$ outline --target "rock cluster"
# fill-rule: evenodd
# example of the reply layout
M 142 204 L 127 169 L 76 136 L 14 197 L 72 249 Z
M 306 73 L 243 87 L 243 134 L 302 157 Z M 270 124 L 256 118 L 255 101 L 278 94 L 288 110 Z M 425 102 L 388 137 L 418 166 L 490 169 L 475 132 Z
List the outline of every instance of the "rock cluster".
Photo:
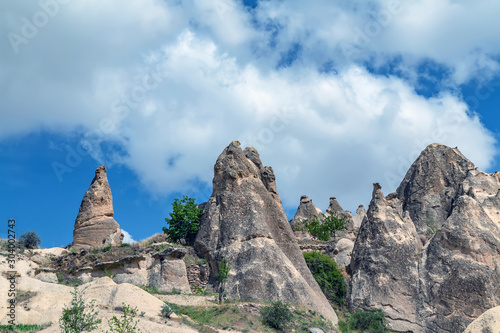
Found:
M 489 309 L 500 305 L 500 195 L 499 173 L 487 174 L 480 171 L 457 150 L 436 143 L 426 148 L 411 167 L 397 191 L 384 197 L 379 185 L 375 184 L 367 216 L 363 221 L 353 250 L 351 263 L 352 283 L 349 301 L 351 309 L 381 308 L 387 316 L 391 329 L 401 332 L 462 332 L 476 318 Z
M 226 287 L 226 294 L 229 299 L 271 301 L 280 300 L 284 302 L 301 305 L 317 311 L 336 324 L 337 317 L 308 268 L 293 233 L 283 208 L 277 191 L 274 174 L 272 168 L 263 166 L 257 151 L 252 148 L 241 149 L 239 142 L 233 141 L 220 155 L 214 167 L 213 193 L 204 208 L 199 230 L 195 243 L 195 249 L 208 261 L 213 282 L 222 258 L 227 259 L 231 268 Z
M 123 235 L 118 224 L 113 217 L 114 214 L 111 190 L 108 181 L 105 166 L 101 166 L 96 169 L 94 178 L 81 203 L 80 209 L 75 222 L 73 234 L 73 247 L 83 248 L 88 249 L 93 247 L 111 245 L 120 245 L 123 239 Z

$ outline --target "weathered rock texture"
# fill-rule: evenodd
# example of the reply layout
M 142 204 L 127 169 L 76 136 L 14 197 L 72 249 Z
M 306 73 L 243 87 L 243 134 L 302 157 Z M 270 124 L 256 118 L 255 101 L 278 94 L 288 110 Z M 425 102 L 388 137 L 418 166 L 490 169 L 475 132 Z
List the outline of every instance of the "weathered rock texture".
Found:
M 307 231 L 297 230 L 303 227 L 303 222 L 309 220 L 313 216 L 317 216 L 320 221 L 323 219 L 322 211 L 317 207 L 314 204 L 311 199 L 309 199 L 307 195 L 303 195 L 300 199 L 300 203 L 296 212 L 293 218 L 290 222 L 291 227 L 294 231 L 294 233 L 298 240 L 311 240 L 312 236 Z
M 200 224 L 200 228 L 195 243 L 195 248 L 209 263 L 212 280 L 218 271 L 218 265 L 222 258 L 226 258 L 231 266 L 226 288 L 226 292 L 229 299 L 272 301 L 280 300 L 289 303 L 303 305 L 320 313 L 334 323 L 338 322 L 336 315 L 307 267 L 284 211 L 277 190 L 272 168 L 263 166 L 256 149 L 251 148 L 241 149 L 239 142 L 233 141 L 218 158 L 214 168 L 213 193 L 205 207 Z
M 401 203 L 395 195 L 384 198 L 379 184 L 374 184 L 373 196 L 367 214 L 367 219 L 361 226 L 352 254 L 351 268 L 352 274 L 352 288 L 349 301 L 351 308 L 358 309 L 381 308 L 386 314 L 393 330 L 420 332 L 421 329 L 417 320 L 417 310 L 414 302 L 418 297 L 419 290 L 417 254 L 422 247 L 414 225 L 408 213 L 403 211 Z
M 330 200 L 329 206 L 326 211 L 325 215 L 328 215 L 334 213 L 338 214 L 338 216 L 347 218 L 350 220 L 352 217 L 351 212 L 344 210 L 338 202 L 335 197 L 331 197 Z
M 124 257 L 115 261 L 101 262 L 94 265 L 81 268 L 75 275 L 78 278 L 83 282 L 89 282 L 95 279 L 106 276 L 106 273 L 114 276 L 113 280 L 117 283 L 128 283 L 140 286 L 146 286 L 155 287 L 159 290 L 165 292 L 180 291 L 184 293 L 192 293 L 188 279 L 187 270 L 183 258 L 186 254 L 186 249 L 182 248 L 170 248 L 154 254 L 146 253 Z
M 464 332 L 465 333 L 500 333 L 500 306 L 489 310 L 484 313 L 470 324 Z
M 363 220 L 367 215 L 367 212 L 363 205 L 359 205 L 359 206 L 352 218 L 353 227 L 359 229 Z
M 123 239 L 123 235 L 118 224 L 113 218 L 114 213 L 113 209 L 112 196 L 106 173 L 106 166 L 101 166 L 96 169 L 94 178 L 82 201 L 78 215 L 76 219 L 73 234 L 73 246 L 88 249 L 93 247 L 111 245 L 120 245 Z
M 453 201 L 456 197 L 462 184 L 467 176 L 469 170 L 474 169 L 474 165 L 456 148 L 452 149 L 446 146 L 439 144 L 432 144 L 426 148 L 412 165 L 397 190 L 398 196 L 403 202 L 403 209 L 408 212 L 416 227 L 417 231 L 420 235 L 426 235 L 429 224 L 433 224 L 439 227 L 446 220 L 450 213 Z
M 384 197 L 377 183 L 366 217 L 362 224 L 353 250 L 351 263 L 352 283 L 349 301 L 351 309 L 377 307 L 382 308 L 386 314 L 391 328 L 401 332 L 461 332 L 476 318 L 488 309 L 500 305 L 500 226 L 497 218 L 500 213 L 499 196 L 500 185 L 498 173 L 488 175 L 480 171 L 456 149 L 452 149 L 442 145 L 434 144 L 427 147 L 411 167 L 397 192 Z

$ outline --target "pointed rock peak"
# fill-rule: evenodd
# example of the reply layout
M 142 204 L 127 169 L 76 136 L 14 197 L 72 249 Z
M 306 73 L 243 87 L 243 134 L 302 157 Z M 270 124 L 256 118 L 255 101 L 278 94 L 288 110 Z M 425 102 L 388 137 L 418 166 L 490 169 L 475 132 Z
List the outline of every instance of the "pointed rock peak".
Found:
M 107 177 L 107 171 L 104 165 L 97 168 L 95 172 L 95 176 L 91 183 L 82 200 L 80 208 L 75 223 L 73 235 L 73 246 L 88 248 L 105 244 L 108 245 L 117 245 L 121 244 L 123 237 L 119 225 L 113 218 L 114 213 L 113 208 L 113 201 L 111 191 Z
M 343 213 L 344 211 L 340 204 L 338 202 L 335 197 L 331 197 L 330 200 L 329 206 L 326 211 L 329 213 L 334 212 L 339 213 Z
M 225 293 L 229 299 L 271 301 L 280 300 L 290 303 L 299 304 L 317 311 L 335 324 L 338 319 L 307 266 L 289 223 L 276 190 L 275 178 L 272 168 L 263 166 L 256 150 L 250 147 L 242 151 L 238 143 L 232 142 L 218 158 L 214 168 L 213 192 L 204 209 L 194 247 L 209 262 L 211 281 L 215 281 L 221 259 L 225 258 L 231 264 L 231 273 L 226 286 Z
M 313 201 L 306 195 L 302 195 L 300 199 L 300 203 L 296 212 L 293 219 L 292 218 L 291 225 L 293 226 L 297 225 L 304 221 L 309 219 L 311 215 L 312 216 L 319 216 L 321 220 L 322 211 L 314 205 Z
M 441 144 L 431 144 L 424 149 L 420 155 L 411 166 L 397 190 L 398 197 L 403 200 L 403 209 L 409 212 L 419 234 L 425 235 L 427 231 L 427 226 L 426 222 L 429 218 L 435 220 L 439 226 L 448 218 L 452 203 L 470 170 L 474 170 L 474 164 L 469 160 L 456 148 L 451 148 Z

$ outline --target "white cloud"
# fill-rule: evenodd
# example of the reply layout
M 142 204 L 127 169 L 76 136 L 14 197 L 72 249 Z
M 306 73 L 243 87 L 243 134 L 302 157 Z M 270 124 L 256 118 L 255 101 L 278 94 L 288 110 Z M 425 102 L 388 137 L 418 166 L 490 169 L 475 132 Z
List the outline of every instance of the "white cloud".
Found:
M 126 243 L 131 244 L 136 242 L 128 232 L 122 229 L 121 230 L 122 234 L 124 235 L 123 242 L 124 243 Z
M 114 142 L 123 148 L 123 153 L 107 154 L 97 149 L 93 151 L 95 159 L 128 165 L 152 193 L 196 191 L 193 178 L 210 184 L 213 174 L 213 165 L 218 155 L 229 142 L 236 139 L 259 149 L 264 164 L 274 166 L 278 188 L 286 206 L 295 207 L 303 193 L 308 195 L 324 210 L 330 196 L 336 196 L 341 204 L 351 209 L 368 202 L 373 182 L 381 182 L 385 191 L 394 190 L 417 153 L 435 140 L 458 148 L 481 168 L 489 168 L 495 154 L 494 139 L 458 96 L 445 91 L 429 99 L 416 94 L 412 82 L 398 78 L 373 75 L 360 65 L 345 61 L 340 48 L 342 42 L 352 42 L 356 27 L 365 28 L 371 12 L 380 13 L 390 1 L 346 2 L 317 1 L 313 4 L 300 1 L 262 2 L 253 13 L 229 0 L 209 4 L 195 0 L 169 5 L 165 1 L 147 0 L 140 4 L 125 2 L 118 7 L 107 1 L 88 1 L 68 4 L 15 55 L 7 44 L 1 50 L 0 81 L 6 88 L 0 92 L 3 105 L 0 138 L 25 134 L 43 128 L 51 131 L 88 133 L 96 130 L 106 140 Z M 404 8 L 392 16 L 387 26 L 356 54 L 355 58 L 375 57 L 379 63 L 395 55 L 404 55 L 404 69 L 412 72 L 411 64 L 430 58 L 454 69 L 453 85 L 485 71 L 495 74 L 497 63 L 492 56 L 499 53 L 492 32 L 500 24 L 492 13 L 498 5 L 488 1 L 478 4 L 444 1 L 403 2 Z M 20 30 L 20 17 L 38 11 L 39 7 L 1 3 L 0 12 L 8 13 L 10 25 L 0 27 L 0 34 Z M 294 43 L 298 43 L 300 56 L 294 66 L 276 70 L 276 65 Z M 317 69 L 331 59 L 338 73 L 320 73 Z M 466 13 L 482 15 L 481 24 L 474 25 Z M 459 20 L 465 20 L 470 31 L 465 31 Z M 457 43 L 456 33 L 464 37 L 463 42 Z

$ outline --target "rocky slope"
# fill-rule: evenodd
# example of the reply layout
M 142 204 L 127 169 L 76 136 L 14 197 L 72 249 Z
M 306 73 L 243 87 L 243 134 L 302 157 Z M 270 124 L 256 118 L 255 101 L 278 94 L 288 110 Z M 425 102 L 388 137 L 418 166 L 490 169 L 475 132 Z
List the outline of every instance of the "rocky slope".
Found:
M 500 214 L 498 173 L 488 175 L 480 171 L 457 150 L 436 143 L 427 147 L 411 167 L 397 191 L 384 197 L 378 184 L 376 184 L 366 218 L 362 224 L 353 250 L 351 263 L 352 283 L 349 301 L 351 309 L 377 307 L 384 309 L 392 329 L 401 332 L 462 332 L 476 318 L 487 310 L 500 304 L 500 227 L 498 218 Z
M 94 178 L 81 203 L 80 209 L 75 222 L 73 234 L 73 246 L 88 249 L 98 246 L 115 245 L 121 244 L 123 239 L 123 235 L 118 224 L 113 218 L 114 212 L 111 191 L 107 177 L 106 166 L 101 166 L 96 169 Z
M 209 262 L 212 278 L 217 274 L 219 263 L 224 257 L 230 262 L 231 270 L 226 289 L 228 299 L 280 301 L 295 304 L 299 304 L 315 310 L 334 323 L 338 322 L 336 315 L 318 286 L 307 266 L 283 209 L 277 190 L 273 170 L 269 167 L 264 167 L 256 150 L 252 148 L 241 149 L 239 142 L 233 141 L 218 158 L 214 168 L 213 193 L 205 206 L 194 248 Z

